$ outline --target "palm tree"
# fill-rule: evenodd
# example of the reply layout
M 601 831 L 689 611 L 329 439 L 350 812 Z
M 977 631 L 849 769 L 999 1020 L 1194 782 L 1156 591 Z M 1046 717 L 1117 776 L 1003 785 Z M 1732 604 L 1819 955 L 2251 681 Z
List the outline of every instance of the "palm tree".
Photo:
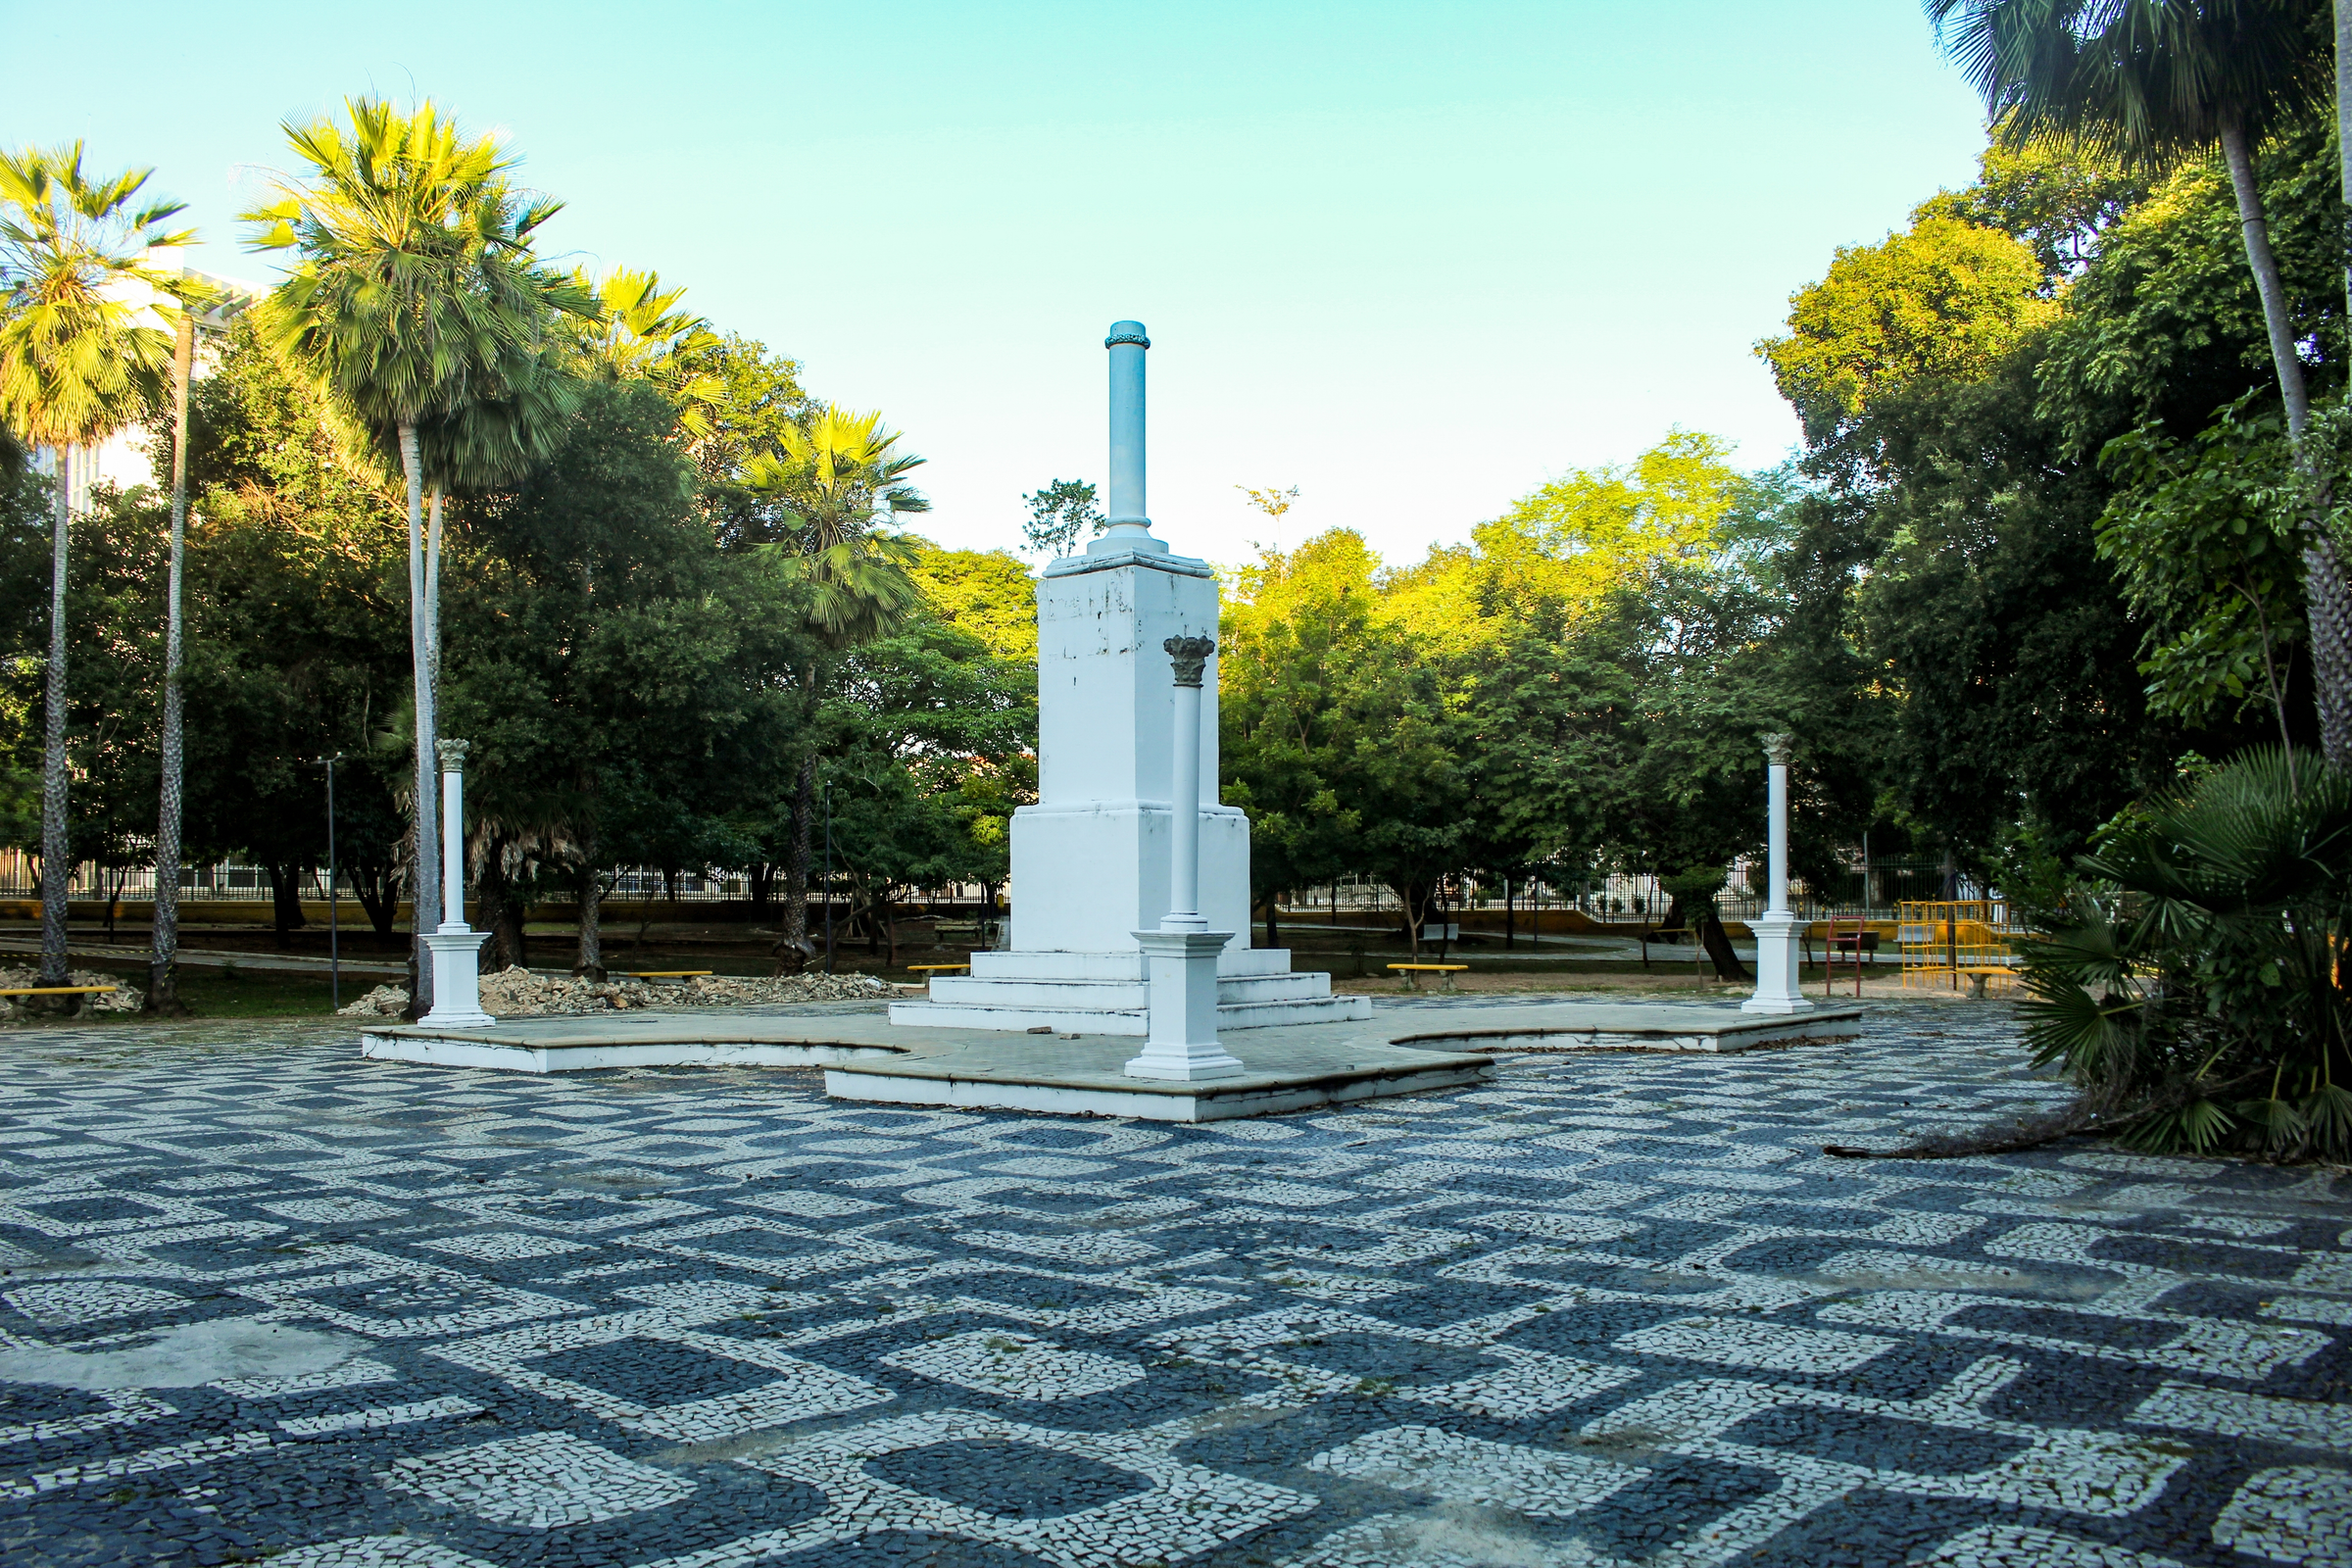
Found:
M 749 490 L 774 507 L 779 535 L 768 547 L 786 551 L 792 572 L 808 590 L 811 621 L 822 645 L 837 652 L 896 630 L 920 601 L 920 590 L 908 570 L 916 558 L 915 546 L 891 525 L 895 514 L 928 512 L 930 501 L 902 480 L 926 460 L 895 451 L 901 437 L 883 426 L 879 413 L 858 414 L 828 409 L 786 433 L 776 453 L 757 456 L 744 466 Z M 812 744 L 803 759 L 795 792 L 793 848 L 787 869 L 783 936 L 778 949 L 811 954 L 807 934 L 807 889 L 818 757 Z M 820 698 L 817 662 L 809 660 L 803 669 L 803 709 L 812 721 Z
M 67 147 L 0 153 L 0 419 L 24 441 L 51 448 L 55 466 L 50 654 L 46 672 L 42 855 L 42 985 L 65 985 L 69 974 L 68 885 L 72 873 L 66 763 L 66 617 L 73 450 L 100 443 L 149 412 L 164 394 L 172 350 L 169 332 L 138 320 L 142 309 L 122 297 L 139 285 L 168 297 L 176 280 L 147 264 L 149 250 L 188 244 L 194 231 L 166 228 L 184 206 L 168 200 L 133 206 L 152 171 L 129 171 L 106 180 L 84 174 L 79 142 Z M 161 304 L 145 308 L 168 319 L 172 307 Z
M 430 968 L 422 939 L 440 900 L 436 828 L 434 661 L 438 642 L 422 533 L 425 475 L 418 431 L 434 417 L 518 396 L 517 377 L 532 378 L 553 316 L 594 309 L 576 285 L 535 263 L 534 234 L 562 204 L 518 194 L 506 177 L 516 162 L 495 137 L 468 137 L 428 101 L 404 119 L 386 102 L 365 98 L 348 101 L 349 131 L 327 120 L 282 127 L 309 171 L 305 180 L 281 180 L 275 200 L 243 216 L 258 227 L 251 248 L 294 253 L 297 267 L 262 309 L 265 339 L 378 442 L 392 445 L 406 481 L 416 724 L 414 900 L 417 978 L 411 1008 L 420 1010 L 429 1001 Z
M 580 401 L 580 386 L 555 352 L 516 352 L 481 384 L 501 392 L 448 407 L 416 424 L 418 462 L 427 498 L 428 535 L 424 571 L 425 642 L 434 711 L 438 713 L 441 654 L 439 604 L 445 501 L 449 496 L 487 495 L 514 484 L 556 450 Z
M 715 432 L 712 410 L 726 389 L 718 377 L 696 368 L 695 359 L 721 344 L 706 318 L 676 308 L 687 291 L 682 287 L 663 289 L 657 271 L 615 268 L 593 285 L 581 272 L 574 272 L 574 282 L 593 291 L 599 306 L 598 315 L 582 323 L 576 332 L 581 357 L 594 371 L 619 379 L 644 379 L 656 386 L 676 408 L 678 428 L 691 442 L 700 443 Z
M 163 690 L 158 830 L 152 902 L 150 977 L 143 1011 L 177 1017 L 186 1011 L 176 993 L 177 890 L 182 839 L 184 787 L 184 725 L 181 684 L 183 633 L 182 594 L 187 498 L 187 455 L 190 400 L 198 302 L 208 293 L 193 274 L 183 273 L 172 358 L 172 497 L 167 588 L 166 653 Z
M 2220 148 L 2231 181 L 2247 257 L 2262 306 L 2277 378 L 2299 462 L 2311 412 L 2289 304 L 2271 245 L 2251 150 L 2278 124 L 2328 101 L 2333 85 L 2326 64 L 2311 47 L 2323 0 L 1923 0 L 1944 47 L 1984 96 L 2001 137 L 2014 146 L 2046 137 L 2081 145 L 2140 169 L 2161 170 Z M 2352 593 L 2330 536 L 2316 524 L 2307 531 L 2303 553 L 2323 749 L 2331 766 L 2352 767 Z M 2352 164 L 2346 165 L 2346 192 L 2352 196 Z
M 2334 90 L 2339 150 L 2339 191 L 2347 209 L 2352 211 L 2352 0 L 2334 0 L 2333 9 L 2335 59 Z M 2344 259 L 2348 311 L 2352 311 L 2352 246 L 2347 246 Z

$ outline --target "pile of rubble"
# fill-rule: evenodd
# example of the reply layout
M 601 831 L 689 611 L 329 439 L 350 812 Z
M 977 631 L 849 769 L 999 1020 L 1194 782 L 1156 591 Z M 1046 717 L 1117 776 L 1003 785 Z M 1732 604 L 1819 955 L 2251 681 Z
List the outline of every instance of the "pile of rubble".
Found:
M 144 992 L 121 975 L 72 969 L 66 984 L 73 986 L 115 986 L 115 991 L 85 995 L 43 998 L 25 997 L 0 998 L 0 1020 L 16 1020 L 26 1016 L 25 1004 L 81 1004 L 84 1011 L 104 1013 L 135 1012 L 143 1005 Z M 37 987 L 41 985 L 37 966 L 0 966 L 0 990 Z
M 618 978 L 598 984 L 567 976 L 541 974 L 517 966 L 480 978 L 482 1010 L 499 1017 L 587 1013 L 604 1011 L 839 1001 L 871 1001 L 896 995 L 897 988 L 877 978 L 856 974 L 813 974 L 777 978 L 704 975 L 669 984 Z M 407 989 L 385 984 L 340 1010 L 346 1016 L 397 1016 L 409 1004 Z
M 397 1017 L 409 1004 L 409 993 L 405 987 L 386 984 L 376 987 L 366 995 L 339 1009 L 339 1015 L 369 1017 Z

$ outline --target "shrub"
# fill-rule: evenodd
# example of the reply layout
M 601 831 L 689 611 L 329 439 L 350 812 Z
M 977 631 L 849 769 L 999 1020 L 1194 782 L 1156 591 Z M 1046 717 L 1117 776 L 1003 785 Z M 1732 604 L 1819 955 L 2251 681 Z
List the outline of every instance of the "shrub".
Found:
M 2150 1151 L 2246 1149 L 2282 1156 L 2344 1157 L 2352 1149 L 2352 999 L 2343 986 L 2344 942 L 2352 923 L 2352 778 L 2328 769 L 2312 755 L 2271 749 L 2245 754 L 2135 810 L 2080 867 L 2088 876 L 2049 934 L 2025 947 L 2028 1037 L 2038 1064 L 2060 1063 L 2126 1145 Z

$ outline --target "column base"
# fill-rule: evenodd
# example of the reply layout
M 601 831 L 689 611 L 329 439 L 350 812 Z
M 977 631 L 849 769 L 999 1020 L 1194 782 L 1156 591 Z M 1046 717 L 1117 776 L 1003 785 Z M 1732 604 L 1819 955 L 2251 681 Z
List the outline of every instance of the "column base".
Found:
M 490 933 L 446 924 L 423 937 L 432 956 L 433 1007 L 419 1022 L 436 1028 L 493 1028 L 497 1020 L 482 1010 L 479 1000 L 478 952 Z
M 1815 1006 L 1801 993 L 1801 941 L 1806 922 L 1788 912 L 1769 912 L 1749 922 L 1757 944 L 1757 980 L 1755 994 L 1741 1004 L 1742 1012 L 1781 1015 L 1808 1012 Z
M 1248 1069 L 1220 1046 L 1217 1033 L 1217 966 L 1219 955 L 1234 933 L 1188 930 L 1140 931 L 1133 934 L 1145 956 L 1149 972 L 1149 1020 L 1146 1049 L 1123 1066 L 1124 1075 L 1167 1081 L 1196 1081 L 1241 1075 Z

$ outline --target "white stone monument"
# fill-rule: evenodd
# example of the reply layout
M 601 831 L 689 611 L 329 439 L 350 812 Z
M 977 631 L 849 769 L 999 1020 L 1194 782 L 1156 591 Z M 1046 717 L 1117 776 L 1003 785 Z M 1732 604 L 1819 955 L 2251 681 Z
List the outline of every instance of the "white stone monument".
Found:
M 1805 922 L 1790 912 L 1788 904 L 1788 772 L 1792 754 L 1793 736 L 1773 733 L 1762 738 L 1768 763 L 1768 910 L 1749 923 L 1756 939 L 1757 983 L 1754 995 L 1741 1004 L 1744 1012 L 1789 1014 L 1811 1011 L 1813 1006 L 1801 992 L 1801 943 Z
M 1179 689 L 1171 679 L 1170 639 L 1215 637 L 1219 595 L 1213 569 L 1203 561 L 1178 556 L 1152 534 L 1145 507 L 1145 329 L 1123 320 L 1109 330 L 1110 449 L 1107 530 L 1082 553 L 1051 563 L 1038 586 L 1040 728 L 1038 804 L 1018 809 L 1011 825 L 1011 950 L 973 954 L 970 976 L 931 980 L 927 1001 L 893 1004 L 897 1024 L 1147 1035 L 1152 988 L 1141 932 L 1156 932 L 1174 905 L 1173 841 L 1181 814 L 1198 833 L 1198 929 L 1233 934 L 1217 948 L 1216 1013 L 1220 1029 L 1370 1017 L 1369 999 L 1332 997 L 1327 975 L 1291 973 L 1288 951 L 1250 948 L 1249 823 L 1240 809 L 1210 803 L 1180 813 L 1174 781 Z M 1213 802 L 1218 759 L 1215 659 L 1210 652 L 1197 692 L 1199 775 Z
M 473 931 L 466 921 L 463 795 L 463 765 L 469 747 L 465 740 L 441 740 L 435 745 L 442 767 L 442 819 L 444 830 L 444 919 L 424 938 L 432 956 L 433 1006 L 421 1021 L 430 1026 L 452 1028 L 490 1028 L 497 1022 L 479 1006 L 478 951 L 489 933 Z

